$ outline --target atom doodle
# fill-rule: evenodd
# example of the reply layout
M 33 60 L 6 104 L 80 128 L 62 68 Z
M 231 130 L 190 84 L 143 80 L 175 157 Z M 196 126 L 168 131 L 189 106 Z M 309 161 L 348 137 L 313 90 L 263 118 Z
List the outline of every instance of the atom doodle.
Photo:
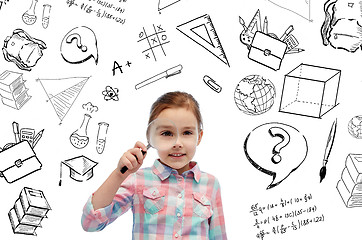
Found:
M 108 101 L 111 100 L 118 101 L 119 99 L 118 95 L 119 89 L 117 88 L 113 88 L 110 86 L 106 86 L 105 90 L 103 92 L 102 90 L 103 97 L 104 95 L 104 100 Z

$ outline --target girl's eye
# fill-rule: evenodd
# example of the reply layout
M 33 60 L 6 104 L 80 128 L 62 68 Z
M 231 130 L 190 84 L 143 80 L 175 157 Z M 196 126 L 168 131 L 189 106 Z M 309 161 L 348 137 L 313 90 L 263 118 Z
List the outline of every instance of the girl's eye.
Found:
M 194 133 L 191 131 L 186 131 L 185 130 L 184 135 L 192 135 Z
M 172 132 L 170 131 L 165 131 L 160 133 L 162 134 L 160 135 L 165 136 L 173 136 Z

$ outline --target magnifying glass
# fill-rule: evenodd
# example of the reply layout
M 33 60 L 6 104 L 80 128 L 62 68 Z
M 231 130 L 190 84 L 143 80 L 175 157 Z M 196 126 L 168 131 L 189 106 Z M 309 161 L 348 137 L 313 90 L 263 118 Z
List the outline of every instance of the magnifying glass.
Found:
M 147 147 L 147 151 L 150 147 L 152 147 L 158 150 L 166 150 L 170 149 L 174 146 L 177 141 L 179 136 L 179 132 L 174 122 L 168 119 L 164 118 L 158 118 L 149 123 L 146 133 L 148 143 Z M 121 173 L 123 174 L 128 170 L 128 166 L 123 166 L 121 169 Z M 142 150 L 143 156 L 147 152 Z

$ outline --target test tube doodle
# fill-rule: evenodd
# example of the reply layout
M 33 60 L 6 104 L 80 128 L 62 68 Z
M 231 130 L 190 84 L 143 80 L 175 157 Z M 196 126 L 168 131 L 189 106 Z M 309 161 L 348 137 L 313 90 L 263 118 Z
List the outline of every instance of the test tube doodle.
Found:
M 102 154 L 104 150 L 106 142 L 106 137 L 109 125 L 108 123 L 103 122 L 99 122 L 98 125 L 99 125 L 98 132 L 97 136 L 96 149 L 99 154 Z
M 43 7 L 42 23 L 43 28 L 45 29 L 47 28 L 49 24 L 49 20 L 50 16 L 51 5 L 47 4 L 44 4 Z

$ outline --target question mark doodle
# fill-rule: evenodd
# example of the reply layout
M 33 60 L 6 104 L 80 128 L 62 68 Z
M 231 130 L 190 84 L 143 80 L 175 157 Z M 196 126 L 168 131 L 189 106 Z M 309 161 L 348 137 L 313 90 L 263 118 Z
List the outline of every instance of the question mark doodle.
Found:
M 88 50 L 87 46 L 83 45 L 82 46 L 81 40 L 81 36 L 77 33 L 73 33 L 69 35 L 66 39 L 66 43 L 70 44 L 71 43 L 75 40 L 78 48 L 81 49 L 82 52 L 86 52 Z
M 285 147 L 289 144 L 290 140 L 290 136 L 287 131 L 286 132 L 283 128 L 277 127 L 271 127 L 268 131 L 271 136 L 274 137 L 278 137 L 282 139 L 283 140 L 276 145 L 275 145 L 272 151 L 273 155 L 271 159 L 274 164 L 277 164 L 281 162 L 282 158 L 280 155 L 281 149 Z

